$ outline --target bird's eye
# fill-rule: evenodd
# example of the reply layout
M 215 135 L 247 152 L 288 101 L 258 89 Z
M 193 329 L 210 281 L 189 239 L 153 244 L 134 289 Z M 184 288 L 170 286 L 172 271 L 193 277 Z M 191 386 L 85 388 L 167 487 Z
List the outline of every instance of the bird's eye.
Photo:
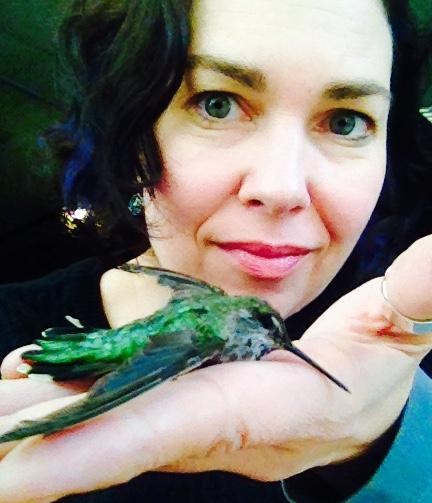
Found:
M 269 330 L 271 330 L 278 326 L 278 323 L 274 323 L 276 322 L 274 315 L 270 314 L 266 314 L 260 313 L 258 317 L 263 327 Z

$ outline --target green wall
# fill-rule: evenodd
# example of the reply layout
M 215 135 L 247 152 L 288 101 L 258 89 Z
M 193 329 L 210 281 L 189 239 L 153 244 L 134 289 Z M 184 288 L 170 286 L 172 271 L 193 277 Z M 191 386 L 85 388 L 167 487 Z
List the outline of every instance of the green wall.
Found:
M 43 214 L 52 203 L 51 179 L 51 175 L 37 147 L 38 134 L 60 114 L 55 104 L 54 77 L 55 59 L 52 40 L 55 27 L 58 20 L 61 2 L 57 0 L 3 0 L 0 4 L 0 190 L 2 212 L 0 214 L 0 233 L 11 231 L 23 220 L 27 221 L 29 208 L 35 218 Z

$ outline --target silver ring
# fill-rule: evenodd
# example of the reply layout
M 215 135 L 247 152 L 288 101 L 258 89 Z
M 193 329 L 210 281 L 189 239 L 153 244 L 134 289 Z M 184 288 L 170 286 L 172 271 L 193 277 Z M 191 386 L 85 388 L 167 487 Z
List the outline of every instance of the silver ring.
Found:
M 432 335 L 432 320 L 420 320 L 411 318 L 404 315 L 393 306 L 389 300 L 387 292 L 386 277 L 385 275 L 382 281 L 381 288 L 382 294 L 386 302 L 391 309 L 391 313 L 389 321 L 391 322 L 400 329 L 411 334 L 420 336 L 425 335 Z

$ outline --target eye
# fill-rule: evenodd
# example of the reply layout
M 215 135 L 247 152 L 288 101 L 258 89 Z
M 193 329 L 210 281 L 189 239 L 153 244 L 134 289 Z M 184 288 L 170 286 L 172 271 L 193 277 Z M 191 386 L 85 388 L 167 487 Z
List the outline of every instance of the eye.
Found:
M 263 327 L 270 330 L 270 329 L 274 328 L 274 322 L 272 318 L 269 314 L 264 314 L 259 312 L 258 311 L 257 316 Z
M 231 100 L 228 96 L 224 95 L 211 95 L 206 97 L 203 101 L 202 105 L 206 113 L 213 118 L 222 119 L 226 118 L 230 113 L 232 106 Z
M 263 312 L 259 313 L 258 317 L 263 327 L 269 330 L 273 330 L 277 329 L 282 330 L 281 327 L 281 323 L 279 319 L 271 313 L 267 313 L 263 314 Z
M 192 105 L 202 119 L 214 122 L 216 121 L 244 119 L 245 113 L 240 106 L 236 98 L 229 93 L 220 91 L 207 91 L 209 92 L 198 93 L 192 100 Z
M 366 115 L 352 110 L 336 110 L 328 119 L 328 128 L 333 134 L 344 137 L 349 140 L 360 140 L 368 137 L 374 128 L 374 121 Z

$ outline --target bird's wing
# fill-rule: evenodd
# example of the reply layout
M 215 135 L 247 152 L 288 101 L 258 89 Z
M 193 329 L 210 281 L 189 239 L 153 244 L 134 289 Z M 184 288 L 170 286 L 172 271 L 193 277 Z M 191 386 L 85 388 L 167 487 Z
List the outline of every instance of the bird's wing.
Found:
M 120 269 L 128 272 L 146 274 L 155 276 L 160 284 L 164 286 L 167 286 L 173 289 L 175 297 L 186 297 L 197 294 L 220 294 L 225 295 L 225 292 L 221 289 L 205 282 L 184 274 L 179 273 L 165 269 L 138 265 L 126 263 L 118 267 Z
M 29 366 L 22 367 L 22 372 L 30 376 L 37 374 L 48 375 L 55 381 L 63 381 L 87 378 L 96 378 L 112 371 L 118 366 L 118 363 L 105 361 L 87 362 L 81 362 L 65 364 L 56 364 L 39 362 L 35 362 L 31 354 L 29 353 L 37 353 L 37 350 L 35 350 L 24 354 L 23 358 Z
M 195 369 L 215 358 L 216 353 L 204 356 L 191 344 L 187 344 L 156 348 L 132 358 L 112 373 L 105 376 L 97 381 L 82 400 L 37 420 L 24 420 L 11 430 L 0 436 L 0 443 L 18 440 L 38 434 L 47 434 L 62 430 L 99 415 L 127 401 L 165 381 L 170 380 Z

